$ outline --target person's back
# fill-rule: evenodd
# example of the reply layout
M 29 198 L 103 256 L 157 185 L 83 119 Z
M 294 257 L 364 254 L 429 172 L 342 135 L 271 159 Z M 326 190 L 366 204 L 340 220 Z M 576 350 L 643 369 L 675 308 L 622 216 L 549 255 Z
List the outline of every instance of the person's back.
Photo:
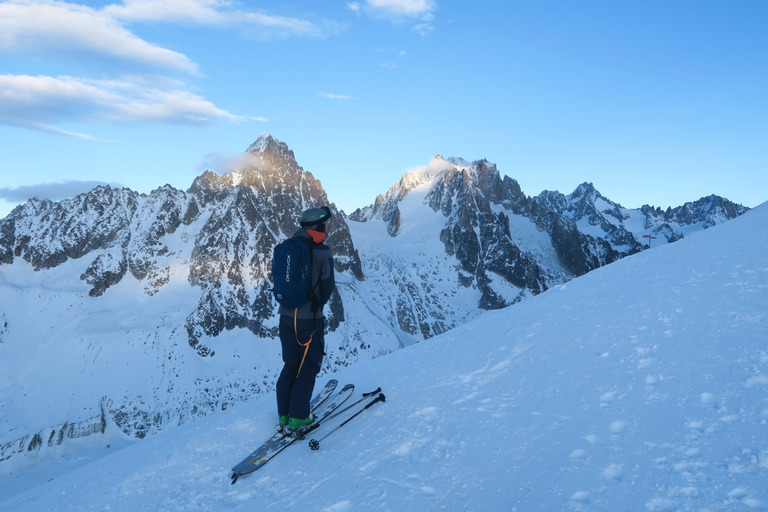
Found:
M 297 307 L 291 308 L 281 304 L 278 311 L 280 319 L 279 328 L 284 365 L 276 385 L 279 428 L 287 427 L 286 434 L 314 421 L 308 406 L 314 389 L 315 379 L 320 370 L 324 353 L 324 323 L 323 308 L 330 298 L 335 288 L 333 257 L 331 249 L 323 243 L 326 237 L 328 220 L 332 217 L 331 210 L 327 207 L 313 208 L 303 211 L 300 223 L 302 227 L 294 234 L 294 238 L 300 238 L 310 245 L 311 253 L 311 276 L 310 289 L 303 304 Z

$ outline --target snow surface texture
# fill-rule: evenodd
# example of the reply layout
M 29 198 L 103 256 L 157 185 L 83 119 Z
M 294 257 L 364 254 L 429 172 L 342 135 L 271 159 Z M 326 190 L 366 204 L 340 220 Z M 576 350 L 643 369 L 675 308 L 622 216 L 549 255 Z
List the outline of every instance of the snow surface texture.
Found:
M 388 399 L 354 420 L 312 452 L 304 442 L 293 445 L 260 470 L 230 486 L 230 468 L 274 431 L 274 397 L 266 396 L 138 441 L 128 441 L 108 425 L 104 438 L 85 438 L 74 456 L 49 450 L 45 464 L 25 468 L 12 460 L 1 463 L 0 509 L 9 511 L 82 510 L 307 510 L 330 511 L 385 510 L 648 510 L 768 510 L 768 239 L 768 205 L 763 205 L 736 219 L 671 244 L 621 260 L 514 306 L 482 314 L 464 326 L 374 360 L 360 362 L 334 374 L 341 384 L 354 381 L 359 393 L 382 385 Z M 44 374 L 41 383 L 56 386 Z

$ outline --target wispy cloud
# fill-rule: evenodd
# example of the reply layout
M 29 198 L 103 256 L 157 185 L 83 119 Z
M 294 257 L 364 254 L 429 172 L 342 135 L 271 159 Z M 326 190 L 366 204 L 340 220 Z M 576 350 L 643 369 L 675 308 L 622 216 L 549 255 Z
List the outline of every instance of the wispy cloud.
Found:
M 336 94 L 324 92 L 319 93 L 319 95 L 323 97 L 328 99 L 341 101 L 346 100 L 350 100 L 354 99 L 354 98 L 348 95 L 342 94 Z
M 407 54 L 406 50 L 396 49 L 387 49 L 381 48 L 376 51 L 389 59 L 381 63 L 382 67 L 393 69 L 397 69 L 399 66 L 399 59 L 404 58 Z
M 189 73 L 198 73 L 198 65 L 183 54 L 146 41 L 129 30 L 127 25 L 139 23 L 183 23 L 207 26 L 248 28 L 264 40 L 275 37 L 307 37 L 324 38 L 341 30 L 341 25 L 330 20 L 322 19 L 315 21 L 266 14 L 255 10 L 241 10 L 232 8 L 233 2 L 217 0 L 127 0 L 97 9 L 80 4 L 54 0 L 10 0 L 0 4 L 0 51 L 31 54 L 44 53 L 84 52 L 135 61 L 161 68 L 169 68 Z
M 322 19 L 314 21 L 270 14 L 257 10 L 244 10 L 235 8 L 236 3 L 225 0 L 164 0 L 160 2 L 156 0 L 125 0 L 119 4 L 108 5 L 101 12 L 115 19 L 125 22 L 144 22 L 191 23 L 205 26 L 236 27 L 255 29 L 257 37 L 264 39 L 280 37 L 302 37 L 323 38 L 340 31 L 341 25 L 330 20 Z
M 224 24 L 232 11 L 230 8 L 231 2 L 215 0 L 123 0 L 123 2 L 109 5 L 103 8 L 103 12 L 115 18 L 131 22 L 157 21 L 176 22 L 181 21 L 186 22 L 191 21 L 198 24 Z
M 88 139 L 89 136 L 58 129 L 56 125 L 63 122 L 88 122 L 94 119 L 112 122 L 162 122 L 195 125 L 207 125 L 221 119 L 232 122 L 245 121 L 245 117 L 233 114 L 217 107 L 212 103 L 188 91 L 182 82 L 155 76 L 152 81 L 140 76 L 108 80 L 96 80 L 64 76 L 55 77 L 22 75 L 0 75 L 0 123 Z
M 171 69 L 188 73 L 198 73 L 198 66 L 183 54 L 149 43 L 128 30 L 116 19 L 102 12 L 85 6 L 57 1 L 45 2 L 17 0 L 0 4 L 0 51 L 21 54 L 51 54 L 84 53 L 135 62 L 162 69 Z
M 363 11 L 373 18 L 384 19 L 398 23 L 413 23 L 411 29 L 419 34 L 426 35 L 434 29 L 432 23 L 434 19 L 434 12 L 436 8 L 436 3 L 432 0 L 367 0 L 362 7 L 358 2 L 348 3 L 347 7 L 352 10 L 358 12 Z
M 389 16 L 404 17 L 418 17 L 430 13 L 435 7 L 434 2 L 430 0 L 365 0 L 368 7 L 376 10 Z
M 76 195 L 87 192 L 98 186 L 109 185 L 113 187 L 117 187 L 122 186 L 116 183 L 109 184 L 101 181 L 85 181 L 69 180 L 67 181 L 36 184 L 36 185 L 13 187 L 0 187 L 0 198 L 12 202 L 23 202 L 33 198 L 55 200 L 59 200 L 76 196 Z
M 209 153 L 203 156 L 198 167 L 198 172 L 202 172 L 207 170 L 219 174 L 227 174 L 234 171 L 252 168 L 259 163 L 259 158 L 251 153 L 246 152 L 237 154 Z

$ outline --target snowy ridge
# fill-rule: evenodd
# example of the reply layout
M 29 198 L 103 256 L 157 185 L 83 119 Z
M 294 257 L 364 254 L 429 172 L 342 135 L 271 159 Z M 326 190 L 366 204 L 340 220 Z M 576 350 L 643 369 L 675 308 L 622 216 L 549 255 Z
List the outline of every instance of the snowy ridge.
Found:
M 378 316 L 383 317 L 411 340 L 423 340 L 444 332 L 479 314 L 476 305 L 479 298 L 478 291 L 470 287 L 462 286 L 459 280 L 456 260 L 446 253 L 439 239 L 439 234 L 445 224 L 445 218 L 439 213 L 423 206 L 430 187 L 423 186 L 413 190 L 398 205 L 398 210 L 404 213 L 397 237 L 388 236 L 388 226 L 383 220 L 374 219 L 364 223 L 348 222 L 361 258 L 366 279 L 357 285 L 359 289 L 365 289 L 371 307 L 379 311 Z
M 591 183 L 583 183 L 572 193 L 566 196 L 558 192 L 544 191 L 533 199 L 541 206 L 565 216 L 577 223 L 579 230 L 596 238 L 605 238 L 616 249 L 627 254 L 635 253 L 643 248 L 651 242 L 656 244 L 674 242 L 695 231 L 708 228 L 743 214 L 748 208 L 738 205 L 718 196 L 712 195 L 673 209 L 669 208 L 665 211 L 659 208 L 646 205 L 638 210 L 628 209 L 606 198 L 596 190 Z M 646 235 L 654 237 L 657 241 L 643 239 Z
M 413 169 L 404 174 L 400 181 L 392 186 L 384 195 L 378 195 L 373 205 L 354 211 L 350 218 L 360 222 L 364 222 L 375 218 L 389 223 L 388 233 L 393 236 L 397 233 L 397 229 L 400 213 L 398 209 L 399 202 L 403 200 L 410 192 L 424 185 L 431 185 L 435 180 L 456 167 L 451 161 L 447 161 L 437 155 L 428 166 Z
M 354 382 L 361 391 L 381 386 L 388 399 L 326 440 L 318 453 L 298 442 L 254 474 L 231 486 L 229 468 L 274 431 L 273 396 L 263 397 L 129 445 L 97 446 L 76 461 L 63 454 L 46 465 L 26 469 L 6 461 L 7 477 L 0 482 L 0 509 L 18 511 L 151 510 L 334 510 L 607 510 L 767 510 L 768 448 L 766 440 L 768 373 L 768 267 L 763 256 L 768 250 L 768 205 L 763 205 L 732 221 L 605 267 L 508 308 L 480 314 L 475 320 L 431 340 L 339 371 L 334 375 L 341 383 Z

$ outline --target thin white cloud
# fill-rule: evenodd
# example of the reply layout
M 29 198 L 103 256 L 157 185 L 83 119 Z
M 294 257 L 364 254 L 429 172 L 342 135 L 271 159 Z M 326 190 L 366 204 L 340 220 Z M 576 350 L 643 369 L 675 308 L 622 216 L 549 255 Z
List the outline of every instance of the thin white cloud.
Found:
M 399 59 L 404 58 L 407 54 L 406 50 L 396 49 L 391 49 L 381 48 L 376 50 L 378 54 L 379 53 L 388 57 L 388 60 L 381 63 L 380 65 L 385 68 L 394 69 L 399 68 Z
M 169 68 L 189 73 L 198 73 L 197 65 L 181 53 L 152 44 L 135 35 L 110 16 L 85 6 L 56 1 L 42 2 L 17 0 L 0 4 L 0 51 L 17 54 L 84 52 L 132 61 L 163 69 Z
M 423 21 L 412 26 L 411 30 L 423 36 L 425 36 L 434 30 L 432 23 L 433 17 L 428 15 Z
M 347 95 L 341 94 L 337 94 L 322 92 L 323 93 L 319 93 L 319 95 L 325 98 L 333 100 L 339 100 L 339 101 L 355 99 L 352 97 Z
M 92 110 L 99 105 L 114 103 L 124 97 L 106 87 L 71 77 L 60 77 L 17 75 L 0 75 L 0 119 L 32 119 L 43 123 L 57 121 L 82 114 L 84 108 L 90 105 Z
M 86 136 L 52 128 L 57 123 L 67 121 L 81 122 L 95 119 L 117 122 L 155 121 L 196 125 L 206 125 L 220 119 L 233 122 L 246 120 L 242 117 L 218 108 L 210 102 L 184 89 L 182 83 L 158 78 L 156 83 L 148 83 L 145 78 L 137 77 L 112 80 L 92 80 L 68 76 L 56 77 L 20 75 L 0 75 L 0 123 L 82 137 Z
M 124 0 L 121 4 L 107 5 L 102 12 L 118 20 L 129 23 L 142 22 L 192 23 L 205 26 L 238 27 L 251 29 L 260 39 L 268 39 L 276 37 L 311 37 L 322 38 L 340 30 L 340 25 L 329 20 L 321 20 L 314 22 L 297 18 L 273 15 L 254 10 L 244 10 L 233 8 L 234 3 L 222 0 Z
M 114 18 L 129 22 L 162 21 L 169 22 L 190 21 L 205 25 L 222 23 L 226 16 L 223 11 L 227 11 L 229 3 L 216 0 L 125 0 L 121 3 L 117 3 L 105 6 L 102 12 Z
M 426 35 L 434 29 L 432 23 L 434 19 L 434 11 L 436 8 L 436 3 L 432 0 L 366 0 L 365 10 L 371 17 L 385 19 L 398 23 L 413 23 L 412 30 L 422 35 Z
M 73 138 L 84 140 L 100 140 L 99 138 L 86 133 L 74 132 L 69 130 L 65 130 L 49 124 L 30 120 L 20 119 L 11 119 L 6 122 L 0 116 L 0 123 L 27 129 Z
M 185 124 L 207 125 L 219 119 L 235 122 L 243 121 L 245 118 L 230 113 L 222 109 L 217 108 L 214 104 L 180 87 L 167 89 L 160 84 L 158 86 L 141 83 L 111 81 L 103 84 L 107 88 L 124 95 L 124 101 L 109 103 L 104 113 L 105 118 L 112 119 L 116 121 L 155 121 Z
M 63 182 L 43 183 L 34 185 L 14 187 L 0 187 L 0 198 L 12 202 L 23 202 L 33 198 L 53 200 L 59 200 L 76 196 L 76 195 L 87 192 L 98 186 L 109 185 L 113 187 L 120 187 L 120 185 L 115 183 L 107 184 L 109 183 L 98 181 L 88 181 L 68 180 Z
M 381 13 L 389 16 L 398 17 L 418 17 L 430 14 L 434 7 L 434 2 L 430 0 L 366 0 L 368 7 Z
M 246 152 L 237 154 L 210 153 L 203 156 L 198 167 L 198 172 L 202 172 L 207 170 L 219 174 L 226 174 L 235 171 L 252 168 L 258 165 L 260 161 L 258 157 L 251 153 Z

